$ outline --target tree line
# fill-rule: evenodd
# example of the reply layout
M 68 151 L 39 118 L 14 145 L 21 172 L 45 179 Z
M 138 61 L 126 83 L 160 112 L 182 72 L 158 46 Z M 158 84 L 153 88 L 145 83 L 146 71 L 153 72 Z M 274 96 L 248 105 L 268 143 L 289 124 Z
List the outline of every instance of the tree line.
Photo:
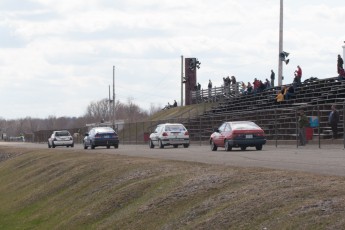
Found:
M 7 137 L 14 136 L 18 136 L 42 130 L 52 130 L 71 129 L 85 127 L 86 124 L 100 122 L 101 120 L 108 121 L 112 121 L 112 109 L 108 99 L 103 99 L 99 101 L 92 102 L 87 106 L 85 114 L 80 117 L 58 117 L 51 115 L 46 118 L 33 118 L 29 116 L 24 118 L 16 119 L 10 119 L 8 120 L 0 117 L 0 135 L 6 133 Z M 146 120 L 151 115 L 160 110 L 160 107 L 155 107 L 152 103 L 148 111 L 141 108 L 130 99 L 128 99 L 126 104 L 116 100 L 115 107 L 115 116 L 116 120 L 123 120 L 126 122 L 138 122 Z

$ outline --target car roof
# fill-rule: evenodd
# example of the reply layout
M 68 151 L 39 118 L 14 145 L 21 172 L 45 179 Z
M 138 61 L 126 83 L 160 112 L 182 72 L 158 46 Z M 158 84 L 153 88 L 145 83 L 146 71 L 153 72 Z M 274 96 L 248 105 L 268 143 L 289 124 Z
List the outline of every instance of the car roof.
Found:
M 185 126 L 181 123 L 163 123 L 165 124 L 160 124 L 157 126 L 170 125 L 180 125 Z

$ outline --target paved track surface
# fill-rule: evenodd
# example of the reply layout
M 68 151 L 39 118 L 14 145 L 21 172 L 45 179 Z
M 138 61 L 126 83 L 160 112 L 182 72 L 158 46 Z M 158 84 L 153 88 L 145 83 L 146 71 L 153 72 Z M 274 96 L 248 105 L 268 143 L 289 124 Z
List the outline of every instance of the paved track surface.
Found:
M 122 155 L 154 158 L 183 161 L 200 162 L 210 164 L 217 164 L 244 167 L 260 167 L 296 171 L 300 171 L 326 175 L 330 175 L 345 176 L 345 153 L 344 146 L 340 144 L 336 144 L 322 145 L 322 149 L 317 145 L 309 145 L 297 148 L 295 145 L 281 145 L 277 147 L 274 145 L 264 145 L 263 151 L 256 151 L 255 148 L 249 148 L 245 151 L 235 149 L 229 152 L 225 152 L 221 147 L 213 153 L 208 146 L 192 145 L 188 148 L 180 147 L 176 149 L 171 147 L 149 149 L 148 145 L 120 145 L 118 149 L 113 148 L 109 149 L 99 147 L 94 150 L 89 149 L 83 150 L 82 145 L 77 145 L 73 148 L 60 147 L 54 148 L 57 150 L 62 149 L 72 151 L 78 149 L 85 151 L 86 154 L 97 153 L 117 154 Z M 47 144 L 20 143 L 8 142 L 0 142 L 1 145 L 30 148 L 47 148 Z

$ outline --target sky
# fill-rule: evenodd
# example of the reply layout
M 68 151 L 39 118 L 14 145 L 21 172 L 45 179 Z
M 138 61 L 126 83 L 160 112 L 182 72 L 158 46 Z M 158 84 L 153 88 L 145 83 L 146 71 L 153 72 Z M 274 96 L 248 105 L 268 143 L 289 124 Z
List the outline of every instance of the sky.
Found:
M 162 107 L 176 100 L 180 105 L 181 93 L 181 54 L 186 58 L 196 57 L 201 63 L 197 73 L 197 80 L 205 90 L 210 78 L 214 86 L 221 86 L 223 77 L 235 75 L 238 81 L 251 82 L 256 78 L 263 80 L 269 78 L 271 69 L 278 73 L 280 0 L 229 0 L 225 1 L 153 0 L 0 0 L 0 117 L 4 119 L 59 117 L 78 117 L 84 115 L 88 104 L 107 98 L 113 83 L 113 66 L 115 66 L 115 99 L 125 103 L 130 100 L 147 111 L 151 106 Z M 291 0 L 284 2 L 284 35 L 283 50 L 289 53 L 290 63 L 283 67 L 284 84 L 291 84 L 296 66 L 300 65 L 303 71 L 302 81 L 310 77 L 325 78 L 337 76 L 336 70 L 337 54 L 343 55 L 345 36 L 345 4 L 343 0 Z

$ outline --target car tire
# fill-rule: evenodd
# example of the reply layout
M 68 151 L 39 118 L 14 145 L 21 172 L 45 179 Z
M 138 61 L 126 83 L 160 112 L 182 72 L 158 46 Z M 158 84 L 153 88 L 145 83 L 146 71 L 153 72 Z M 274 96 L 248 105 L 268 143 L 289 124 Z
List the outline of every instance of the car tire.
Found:
M 161 140 L 159 140 L 159 146 L 161 149 L 165 147 L 164 146 Z
M 108 149 L 110 149 L 110 146 L 108 145 L 105 147 Z
M 174 148 L 178 148 L 178 145 L 173 145 Z
M 48 148 L 52 148 L 51 147 L 49 143 L 48 141 Z
M 117 144 L 115 144 L 114 147 L 116 149 L 118 149 L 119 145 Z
M 88 147 L 84 141 L 83 145 L 84 143 L 84 149 L 88 149 Z
M 151 139 L 149 142 L 149 148 L 152 148 L 150 149 L 154 148 L 154 145 Z
M 210 145 L 212 151 L 217 151 L 217 147 L 213 141 L 214 140 L 211 140 Z
M 256 150 L 262 150 L 263 145 L 262 147 L 262 145 L 257 145 L 256 148 Z
M 188 148 L 189 146 L 189 144 L 184 144 L 183 146 L 184 148 Z
M 245 146 L 241 146 L 241 150 L 244 151 L 245 151 L 247 147 Z
M 225 145 L 224 143 L 225 149 L 225 151 L 231 151 L 232 149 L 232 145 L 231 147 L 229 143 L 226 139 L 225 141 Z
M 70 146 L 73 148 L 74 148 L 74 143 Z
M 90 141 L 91 149 L 95 149 L 95 145 L 91 142 Z
M 54 142 L 52 142 L 52 148 L 55 148 L 56 146 L 55 147 Z

